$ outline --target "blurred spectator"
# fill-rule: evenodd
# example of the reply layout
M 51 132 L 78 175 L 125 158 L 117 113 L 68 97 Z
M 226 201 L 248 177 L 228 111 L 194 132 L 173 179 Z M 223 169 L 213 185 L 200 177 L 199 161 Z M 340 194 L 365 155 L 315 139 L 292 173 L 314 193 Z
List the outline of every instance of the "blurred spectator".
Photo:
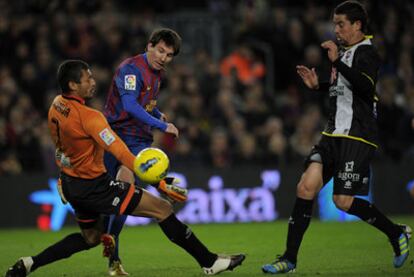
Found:
M 0 176 L 4 176 L 15 175 L 23 173 L 22 167 L 17 158 L 15 153 L 12 151 L 6 151 L 1 154 L 0 165 Z
M 395 100 L 397 91 L 397 80 L 391 76 L 385 76 L 379 80 L 379 92 L 378 115 L 379 138 L 382 146 L 380 149 L 385 155 L 397 160 L 401 157 L 402 146 L 400 140 L 401 138 L 397 135 L 399 126 L 396 124 L 401 118 L 403 114 L 403 110 L 397 104 Z
M 402 148 L 403 158 L 412 162 L 414 158 L 414 86 L 410 86 L 407 90 L 407 104 L 403 114 L 399 121 L 399 131 L 398 129 L 400 146 Z
M 267 102 L 264 96 L 264 89 L 261 83 L 256 82 L 251 84 L 245 89 L 244 94 L 244 103 L 242 113 L 246 120 L 246 126 L 252 126 L 252 131 L 256 131 L 254 126 L 258 126 L 264 123 L 266 119 L 270 114 L 270 110 Z
M 320 136 L 320 134 L 316 132 L 319 128 L 320 119 L 320 115 L 319 108 L 315 106 L 309 106 L 306 111 L 300 118 L 295 131 L 291 137 L 290 136 L 289 144 L 292 151 L 293 157 L 296 160 L 303 160 L 309 153 L 311 149 L 317 142 Z
M 265 68 L 262 62 L 258 60 L 253 51 L 247 44 L 241 42 L 237 47 L 229 56 L 225 57 L 221 63 L 220 68 L 221 74 L 225 77 L 229 77 L 234 73 L 237 79 L 241 84 L 246 85 L 259 81 L 263 79 L 265 74 Z
M 89 104 L 100 110 L 102 106 L 102 98 L 106 95 L 114 68 L 127 54 L 144 51 L 146 38 L 156 25 L 174 25 L 183 36 L 184 42 L 181 57 L 175 61 L 166 73 L 158 103 L 170 120 L 177 123 L 181 134 L 179 140 L 157 133 L 155 144 L 162 145 L 177 162 L 183 164 L 194 161 L 201 164 L 222 167 L 238 164 L 238 160 L 246 164 L 260 163 L 267 166 L 275 166 L 299 159 L 308 152 L 321 130 L 322 117 L 327 115 L 326 97 L 321 93 L 308 93 L 296 75 L 294 66 L 299 63 L 316 68 L 321 80 L 328 80 L 331 65 L 322 54 L 321 41 L 334 38 L 330 11 L 334 3 L 311 1 L 299 6 L 297 1 L 235 1 L 234 9 L 225 1 L 196 1 L 191 6 L 215 24 L 205 24 L 204 42 L 193 43 L 186 38 L 194 36 L 181 25 L 199 24 L 199 13 L 192 19 L 173 12 L 185 9 L 187 3 L 176 1 L 160 4 L 108 0 L 104 1 L 25 1 L 9 2 L 0 0 L 0 120 L 1 174 L 43 170 L 50 173 L 56 170 L 48 136 L 44 129 L 44 119 L 51 99 L 56 93 L 55 69 L 64 58 L 83 58 L 92 65 L 98 85 L 97 90 L 98 98 Z M 382 155 L 397 161 L 414 158 L 414 131 L 412 127 L 414 115 L 414 34 L 410 28 L 414 21 L 414 5 L 409 1 L 378 2 L 378 6 L 366 2 L 371 18 L 370 27 L 375 33 L 374 41 L 383 60 L 378 91 L 378 120 Z M 274 81 L 274 88 L 264 87 L 269 77 Z
M 243 165 L 262 164 L 262 156 L 258 149 L 257 144 L 256 138 L 254 135 L 245 133 L 239 140 L 239 143 L 237 144 L 235 156 L 234 158 L 235 164 L 239 165 Z
M 217 128 L 213 130 L 210 139 L 210 143 L 209 147 L 208 160 L 209 165 L 216 168 L 225 168 L 230 166 L 232 162 L 232 155 L 229 143 L 228 133 L 222 128 Z

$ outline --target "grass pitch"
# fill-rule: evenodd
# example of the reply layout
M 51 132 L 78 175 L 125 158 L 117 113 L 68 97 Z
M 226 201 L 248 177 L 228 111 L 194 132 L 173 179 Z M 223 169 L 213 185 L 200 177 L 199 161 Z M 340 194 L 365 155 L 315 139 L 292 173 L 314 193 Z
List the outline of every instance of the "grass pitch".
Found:
M 302 276 L 414 276 L 413 251 L 403 267 L 395 270 L 392 265 L 393 251 L 385 236 L 372 227 L 362 222 L 342 223 L 325 223 L 313 220 L 306 234 L 299 254 L 297 271 L 295 275 Z M 191 226 L 193 230 L 202 241 L 213 251 L 221 253 L 246 253 L 247 257 L 242 266 L 237 268 L 232 272 L 224 272 L 219 276 L 265 276 L 260 269 L 262 264 L 272 261 L 276 254 L 281 254 L 284 249 L 287 226 L 285 219 L 270 223 L 232 224 L 216 225 L 195 225 Z M 193 259 L 187 253 L 168 241 L 156 224 L 148 226 L 125 227 L 121 236 L 121 256 L 126 270 L 133 276 L 203 276 L 201 270 Z M 36 254 L 52 243 L 57 241 L 68 234 L 78 230 L 74 228 L 66 228 L 58 232 L 42 232 L 32 229 L 0 229 L 0 277 L 4 274 L 8 267 L 15 262 L 18 257 Z M 39 269 L 29 276 L 78 277 L 84 277 L 106 276 L 106 260 L 101 257 L 101 246 L 88 251 L 76 254 L 68 259 L 60 261 Z M 394 218 L 396 222 L 406 223 L 414 228 L 414 217 Z

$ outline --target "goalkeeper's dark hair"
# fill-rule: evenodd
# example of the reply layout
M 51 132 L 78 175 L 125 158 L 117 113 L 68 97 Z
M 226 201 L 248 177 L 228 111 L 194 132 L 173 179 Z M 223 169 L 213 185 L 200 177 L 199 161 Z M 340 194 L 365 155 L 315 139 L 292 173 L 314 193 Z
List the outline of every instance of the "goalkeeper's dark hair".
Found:
M 352 23 L 359 21 L 361 22 L 361 30 L 364 34 L 367 33 L 368 16 L 366 10 L 362 4 L 356 1 L 346 1 L 335 7 L 334 14 L 338 14 L 337 15 L 341 14 L 346 15 L 347 19 Z
M 178 33 L 171 29 L 167 28 L 156 29 L 150 36 L 148 42 L 150 43 L 154 46 L 162 40 L 163 41 L 164 41 L 167 46 L 171 47 L 175 50 L 174 51 L 173 55 L 175 56 L 179 53 L 181 46 L 181 42 L 182 40 Z
M 71 81 L 76 83 L 80 83 L 80 81 L 82 74 L 82 70 L 86 70 L 90 69 L 90 66 L 85 62 L 81 60 L 66 60 L 60 64 L 58 68 L 57 75 L 57 80 L 63 94 L 66 94 L 70 92 L 69 82 Z

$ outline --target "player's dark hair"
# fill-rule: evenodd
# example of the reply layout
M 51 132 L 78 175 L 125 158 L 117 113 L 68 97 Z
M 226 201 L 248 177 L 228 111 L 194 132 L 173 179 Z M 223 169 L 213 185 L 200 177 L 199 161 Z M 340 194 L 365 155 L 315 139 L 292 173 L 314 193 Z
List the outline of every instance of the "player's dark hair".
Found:
M 163 41 L 164 41 L 167 46 L 171 47 L 175 50 L 174 51 L 173 55 L 175 56 L 179 53 L 181 45 L 181 38 L 178 34 L 178 33 L 171 29 L 167 28 L 163 28 L 155 30 L 152 34 L 151 34 L 148 42 L 152 44 L 154 46 L 162 40 Z
M 80 83 L 80 81 L 82 74 L 82 70 L 86 70 L 90 69 L 89 65 L 85 62 L 81 60 L 66 60 L 60 64 L 57 73 L 57 80 L 63 94 L 70 92 L 69 84 L 70 80 L 76 83 Z
M 368 16 L 366 10 L 362 4 L 356 1 L 345 1 L 337 6 L 334 11 L 334 14 L 341 14 L 346 15 L 347 19 L 352 23 L 359 21 L 361 22 L 361 31 L 366 34 L 367 30 Z

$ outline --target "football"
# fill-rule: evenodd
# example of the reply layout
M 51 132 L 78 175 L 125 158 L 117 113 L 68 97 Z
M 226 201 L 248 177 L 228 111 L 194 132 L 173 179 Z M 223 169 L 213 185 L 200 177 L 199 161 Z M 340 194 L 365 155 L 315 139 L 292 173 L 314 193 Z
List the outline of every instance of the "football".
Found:
M 142 182 L 149 184 L 155 184 L 160 182 L 167 175 L 169 167 L 169 158 L 161 149 L 151 147 L 141 150 L 135 158 L 134 163 L 134 172 Z

